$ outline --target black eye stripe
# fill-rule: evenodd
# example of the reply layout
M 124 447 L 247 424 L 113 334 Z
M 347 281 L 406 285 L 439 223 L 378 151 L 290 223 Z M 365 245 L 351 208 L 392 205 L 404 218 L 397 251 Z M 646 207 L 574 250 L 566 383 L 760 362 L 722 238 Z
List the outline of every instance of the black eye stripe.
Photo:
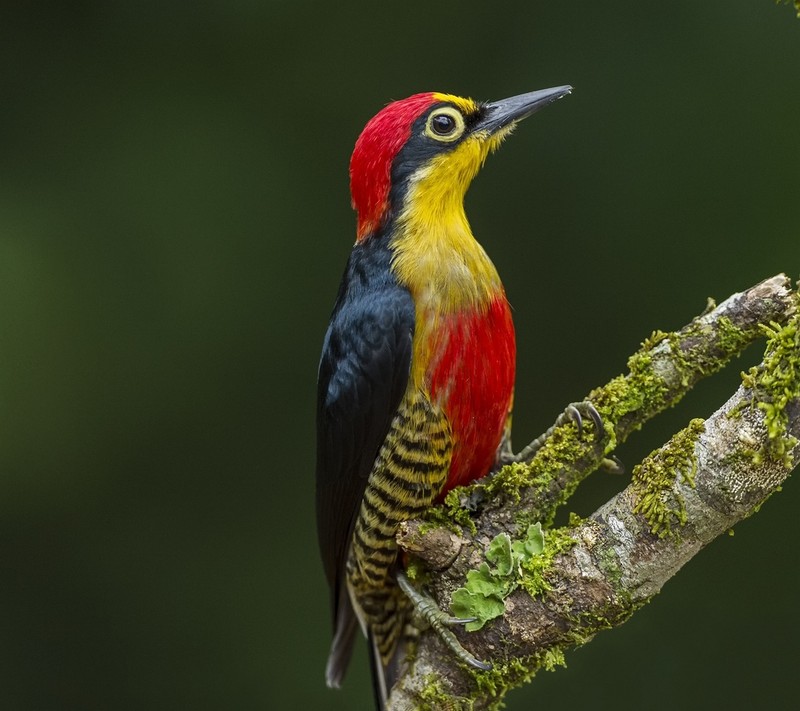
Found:
M 469 113 L 465 116 L 465 124 L 467 129 L 471 129 L 481 118 L 483 118 L 486 112 L 483 105 L 478 105 L 477 110 Z

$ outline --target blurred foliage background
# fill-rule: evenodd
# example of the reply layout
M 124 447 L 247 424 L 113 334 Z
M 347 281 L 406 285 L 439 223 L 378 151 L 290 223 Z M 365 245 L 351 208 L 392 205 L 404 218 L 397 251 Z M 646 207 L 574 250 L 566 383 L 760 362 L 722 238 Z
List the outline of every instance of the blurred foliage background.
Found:
M 317 554 L 313 515 L 313 418 L 317 357 L 334 296 L 355 233 L 346 177 L 350 150 L 364 122 L 389 100 L 427 89 L 493 99 L 565 82 L 575 93 L 527 122 L 489 163 L 467 198 L 472 227 L 498 265 L 515 310 L 520 352 L 515 427 L 517 445 L 540 433 L 566 405 L 624 369 L 626 358 L 654 328 L 677 329 L 705 307 L 707 295 L 721 299 L 781 270 L 800 277 L 800 26 L 791 7 L 770 2 L 582 3 L 342 3 L 265 0 L 7 3 L 0 16 L 0 709 L 369 709 L 366 655 L 359 649 L 344 691 L 326 691 L 322 678 L 329 637 L 327 593 Z M 703 552 L 630 622 L 568 655 L 568 666 L 509 696 L 507 708 L 729 708 L 780 708 L 797 695 L 798 482 L 792 481 L 753 518 Z M 693 417 L 711 414 L 759 355 L 758 347 L 633 438 L 619 454 L 630 467 Z M 570 504 L 586 516 L 628 480 L 596 474 Z

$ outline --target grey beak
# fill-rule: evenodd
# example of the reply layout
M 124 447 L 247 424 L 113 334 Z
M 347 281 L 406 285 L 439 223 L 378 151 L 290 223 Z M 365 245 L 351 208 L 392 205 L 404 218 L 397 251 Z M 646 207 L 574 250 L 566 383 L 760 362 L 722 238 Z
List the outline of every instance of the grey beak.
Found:
M 485 131 L 491 134 L 513 123 L 520 121 L 536 112 L 542 108 L 570 93 L 573 88 L 568 85 L 526 93 L 484 105 L 484 115 L 472 128 L 473 132 Z

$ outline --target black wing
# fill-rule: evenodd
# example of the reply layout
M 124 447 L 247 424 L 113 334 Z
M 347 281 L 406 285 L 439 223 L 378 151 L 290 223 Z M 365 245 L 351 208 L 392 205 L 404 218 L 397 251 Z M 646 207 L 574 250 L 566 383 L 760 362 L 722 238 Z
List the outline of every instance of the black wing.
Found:
M 344 566 L 353 529 L 370 471 L 408 384 L 414 326 L 414 304 L 409 292 L 397 284 L 391 272 L 389 250 L 372 238 L 367 244 L 355 247 L 348 263 L 324 343 L 318 376 L 316 500 L 319 543 L 326 575 L 329 583 L 336 636 L 329 663 L 339 668 L 328 681 L 336 686 L 346 666 L 356 623 L 344 587 Z

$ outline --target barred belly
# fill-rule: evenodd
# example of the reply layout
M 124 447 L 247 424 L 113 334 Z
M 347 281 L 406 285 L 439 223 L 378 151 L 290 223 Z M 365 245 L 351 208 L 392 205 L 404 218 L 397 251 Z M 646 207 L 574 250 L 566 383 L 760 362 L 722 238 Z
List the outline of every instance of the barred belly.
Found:
M 371 631 L 384 664 L 389 662 L 404 625 L 409 602 L 393 580 L 398 553 L 395 537 L 400 522 L 417 517 L 434 502 L 446 483 L 452 456 L 452 436 L 449 423 L 441 409 L 432 403 L 426 394 L 417 390 L 408 393 L 393 420 L 369 478 L 356 523 L 347 564 L 347 577 L 351 598 L 362 623 Z

